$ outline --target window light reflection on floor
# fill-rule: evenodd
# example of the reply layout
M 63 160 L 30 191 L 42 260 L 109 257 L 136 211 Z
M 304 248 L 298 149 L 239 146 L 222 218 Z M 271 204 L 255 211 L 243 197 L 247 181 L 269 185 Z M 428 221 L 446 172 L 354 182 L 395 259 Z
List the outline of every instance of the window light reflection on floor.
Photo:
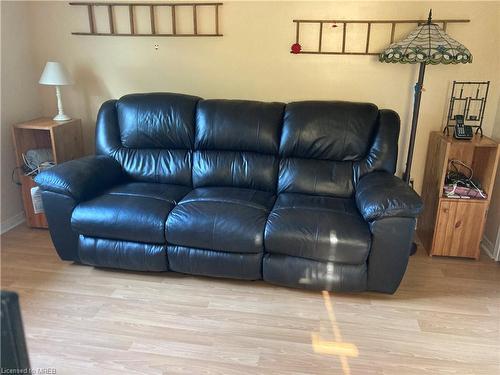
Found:
M 311 333 L 312 346 L 315 353 L 334 355 L 339 355 L 342 368 L 345 375 L 350 375 L 351 372 L 348 361 L 348 357 L 358 357 L 359 353 L 357 346 L 355 344 L 342 342 L 342 336 L 336 320 L 331 299 L 328 291 L 322 291 L 323 297 L 328 316 L 331 326 L 335 341 L 322 340 L 319 333 Z

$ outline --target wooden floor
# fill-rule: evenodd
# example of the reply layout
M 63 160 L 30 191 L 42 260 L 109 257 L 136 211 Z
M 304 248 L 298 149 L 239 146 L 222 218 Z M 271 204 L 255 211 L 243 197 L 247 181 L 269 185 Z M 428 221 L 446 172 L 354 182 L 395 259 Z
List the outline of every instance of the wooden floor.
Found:
M 475 261 L 426 257 L 422 250 L 411 259 L 408 271 L 398 292 L 393 296 L 371 293 L 351 295 L 301 291 L 277 287 L 260 282 L 242 282 L 169 274 L 146 274 L 97 269 L 60 261 L 54 252 L 47 230 L 30 230 L 21 225 L 1 237 L 1 288 L 19 292 L 32 368 L 56 368 L 58 374 L 272 374 L 404 374 L 500 374 L 500 266 L 487 258 Z

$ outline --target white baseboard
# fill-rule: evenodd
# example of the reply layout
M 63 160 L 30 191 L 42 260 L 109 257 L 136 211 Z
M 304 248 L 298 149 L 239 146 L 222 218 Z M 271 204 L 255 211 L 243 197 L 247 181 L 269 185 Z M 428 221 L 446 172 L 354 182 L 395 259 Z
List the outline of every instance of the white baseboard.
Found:
M 25 217 L 24 212 L 19 212 L 19 213 L 4 221 L 0 223 L 0 234 L 4 234 L 5 233 L 24 222 L 25 221 Z
M 483 236 L 481 243 L 481 247 L 482 249 L 489 257 L 494 258 L 493 252 L 494 250 L 494 246 L 488 238 L 484 237 Z
M 487 237 L 483 236 L 481 243 L 481 247 L 486 254 L 491 258 L 495 260 L 499 261 L 500 259 L 497 259 L 498 255 L 499 254 L 496 254 L 497 251 L 495 247 L 495 244 L 490 240 Z

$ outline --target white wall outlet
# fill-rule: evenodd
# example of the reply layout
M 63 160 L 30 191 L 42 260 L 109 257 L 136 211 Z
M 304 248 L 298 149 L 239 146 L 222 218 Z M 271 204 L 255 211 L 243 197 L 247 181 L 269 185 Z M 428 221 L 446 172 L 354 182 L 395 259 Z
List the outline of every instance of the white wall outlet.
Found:
M 154 45 L 155 50 L 158 50 L 159 49 L 159 45 L 160 44 L 156 43 Z

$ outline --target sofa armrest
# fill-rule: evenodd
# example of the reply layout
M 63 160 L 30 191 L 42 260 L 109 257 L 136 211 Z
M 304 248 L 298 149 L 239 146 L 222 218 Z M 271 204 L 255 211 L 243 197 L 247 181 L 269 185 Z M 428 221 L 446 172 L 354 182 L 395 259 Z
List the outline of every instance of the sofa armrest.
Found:
M 109 156 L 90 156 L 70 161 L 58 165 L 42 172 L 35 177 L 35 181 L 42 190 L 60 194 L 71 197 L 77 202 L 89 199 L 120 182 L 123 177 L 122 169 L 119 163 Z
M 422 210 L 423 206 L 422 201 L 415 191 L 408 186 L 404 181 L 386 172 L 371 172 L 363 177 L 357 184 L 355 196 L 356 202 L 358 209 L 366 221 L 370 222 L 374 220 L 390 217 L 399 217 L 416 218 Z

